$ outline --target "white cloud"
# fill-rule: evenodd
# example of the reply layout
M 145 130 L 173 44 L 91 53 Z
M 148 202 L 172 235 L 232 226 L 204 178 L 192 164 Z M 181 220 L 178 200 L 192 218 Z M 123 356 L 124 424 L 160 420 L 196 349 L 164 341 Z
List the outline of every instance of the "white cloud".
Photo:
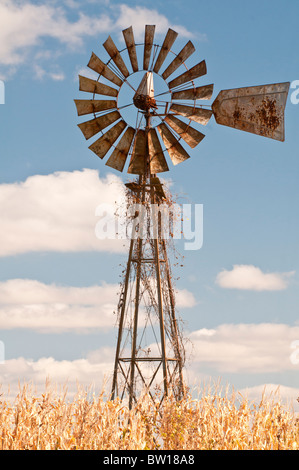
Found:
M 24 279 L 12 279 L 0 283 L 0 323 L 2 329 L 8 329 L 21 328 L 35 330 L 42 333 L 54 332 L 59 333 L 69 331 L 84 333 L 94 332 L 95 329 L 110 329 L 116 327 L 116 311 L 120 287 L 115 284 L 106 284 L 84 287 L 60 286 L 54 284 L 48 285 L 36 280 Z M 193 293 L 178 290 L 179 308 L 187 308 L 192 306 Z M 142 313 L 140 317 L 142 322 Z
M 188 307 L 189 308 L 193 307 L 197 304 L 196 300 L 194 296 L 191 292 L 186 289 L 182 289 L 180 290 L 176 290 L 176 296 L 175 298 L 177 307 L 180 308 L 184 308 Z
M 50 60 L 47 56 L 48 51 L 45 46 L 47 38 L 57 40 L 59 49 L 65 54 L 71 50 L 75 52 L 77 47 L 83 45 L 84 40 L 88 37 L 114 33 L 119 35 L 123 41 L 121 30 L 133 25 L 137 41 L 144 38 L 144 24 L 155 24 L 157 28 L 157 34 L 165 33 L 170 26 L 183 37 L 192 38 L 193 34 L 182 25 L 172 25 L 165 15 L 161 14 L 156 10 L 139 6 L 131 7 L 123 3 L 110 5 L 108 1 L 97 2 L 96 9 L 93 5 L 93 15 L 78 10 L 78 2 L 71 0 L 67 0 L 64 4 L 56 2 L 36 4 L 29 1 L 20 2 L 16 0 L 1 0 L 0 5 L 0 63 L 7 68 L 6 72 L 2 71 L 2 78 L 8 77 L 14 74 L 20 65 L 26 63 L 40 66 L 40 61 Z M 57 74 L 45 71 L 44 78 L 57 79 Z M 77 19 L 71 20 L 68 16 L 68 8 L 73 9 L 73 13 L 77 14 Z M 206 40 L 206 35 L 197 33 L 196 36 L 198 40 Z M 34 50 L 39 51 L 34 60 L 31 54 Z M 88 10 L 88 1 L 84 8 Z M 63 71 L 58 75 L 62 79 Z M 41 54 L 45 49 L 45 55 Z
M 113 203 L 121 204 L 123 196 L 123 184 L 119 178 L 111 174 L 101 179 L 96 170 L 85 169 L 81 171 L 65 172 L 58 172 L 47 175 L 35 175 L 27 178 L 24 182 L 0 185 L 0 256 L 8 256 L 27 252 L 42 251 L 72 252 L 79 251 L 101 251 L 122 252 L 124 240 L 110 239 L 98 239 L 95 233 L 96 224 L 100 219 L 95 214 L 96 207 L 102 204 L 109 204 L 112 214 L 117 206 Z
M 49 37 L 53 38 L 66 45 L 71 47 L 82 45 L 83 37 L 96 35 L 99 30 L 104 28 L 108 29 L 111 23 L 107 16 L 89 17 L 83 13 L 79 13 L 77 21 L 72 22 L 68 20 L 65 10 L 60 7 L 48 4 L 38 5 L 27 2 L 19 2 L 12 0 L 3 0 L 0 4 L 0 63 L 8 65 L 17 64 L 25 61 L 27 49 L 41 44 L 42 38 Z
M 46 70 L 38 64 L 35 64 L 34 66 L 35 78 L 39 80 L 41 80 L 47 77 L 50 78 L 55 81 L 61 81 L 65 79 L 65 76 L 63 72 L 59 71 L 48 71 Z
M 98 78 L 98 74 L 92 70 L 86 67 L 77 67 L 74 73 L 74 81 L 77 82 L 78 82 L 78 75 L 82 75 L 82 76 L 96 80 Z
M 224 270 L 217 275 L 216 282 L 220 287 L 228 289 L 253 290 L 254 291 L 270 291 L 283 290 L 287 288 L 289 278 L 295 274 L 294 271 L 286 273 L 263 273 L 260 268 L 250 265 L 234 265 L 232 271 Z
M 87 287 L 69 287 L 53 285 L 47 285 L 35 280 L 21 279 L 13 279 L 0 283 L 0 321 L 2 329 L 24 328 L 36 330 L 40 332 L 56 332 L 71 331 L 88 332 L 97 329 L 109 329 L 115 327 L 116 316 L 112 313 L 116 310 L 118 285 L 106 284 Z
M 120 14 L 116 21 L 114 28 L 115 33 L 132 25 L 135 39 L 140 40 L 144 40 L 144 31 L 146 23 L 156 25 L 155 34 L 165 34 L 169 28 L 172 28 L 182 36 L 191 39 L 194 35 L 183 26 L 178 25 L 174 25 L 169 21 L 167 17 L 161 14 L 155 9 L 138 6 L 130 7 L 125 4 L 118 5 Z M 205 39 L 205 35 L 201 35 L 200 38 Z
M 79 359 L 71 361 L 66 360 L 58 361 L 51 357 L 46 358 L 44 357 L 36 361 L 27 360 L 23 357 L 7 360 L 4 364 L 0 365 L 0 373 L 1 393 L 14 399 L 23 385 L 31 385 L 33 394 L 39 394 L 45 391 L 46 384 L 49 380 L 50 387 L 60 393 L 63 391 L 63 387 L 66 387 L 70 399 L 78 390 L 78 386 L 87 389 L 94 386 L 96 392 L 102 392 L 103 385 L 108 394 L 111 388 L 105 387 L 105 381 L 110 379 L 113 369 L 113 364 L 114 354 L 111 349 L 111 355 L 108 361 L 106 357 L 99 362 L 91 362 L 87 359 Z
M 195 331 L 190 334 L 190 339 L 193 346 L 193 351 L 188 351 L 191 356 L 194 370 L 200 371 L 201 367 L 209 367 L 218 373 L 262 373 L 279 372 L 289 370 L 295 370 L 298 365 L 291 360 L 291 356 L 294 352 L 292 342 L 299 339 L 299 327 L 280 324 L 261 323 L 263 324 L 223 324 L 211 330 L 206 329 Z

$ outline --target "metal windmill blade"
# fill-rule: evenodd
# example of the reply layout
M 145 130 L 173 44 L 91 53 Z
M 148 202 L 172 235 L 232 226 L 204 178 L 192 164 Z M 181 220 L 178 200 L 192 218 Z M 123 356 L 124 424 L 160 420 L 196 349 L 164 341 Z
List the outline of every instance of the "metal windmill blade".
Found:
M 139 70 L 138 66 L 138 62 L 135 43 L 133 30 L 132 27 L 130 27 L 124 30 L 123 29 L 123 34 L 126 44 L 131 64 L 133 72 L 137 72 Z
M 148 70 L 151 56 L 154 38 L 155 30 L 155 25 L 146 25 L 145 28 L 144 48 L 143 65 L 143 70 Z
M 177 33 L 171 29 L 169 29 L 166 35 L 163 43 L 153 69 L 154 73 L 158 73 L 168 54 L 174 42 L 178 35 L 178 33 Z

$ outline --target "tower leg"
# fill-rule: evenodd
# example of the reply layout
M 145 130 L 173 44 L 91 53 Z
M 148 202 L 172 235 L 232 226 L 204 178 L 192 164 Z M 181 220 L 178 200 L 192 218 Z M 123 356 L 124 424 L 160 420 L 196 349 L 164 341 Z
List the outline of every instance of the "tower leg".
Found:
M 128 289 L 129 281 L 131 265 L 132 256 L 134 244 L 134 240 L 132 237 L 130 244 L 129 254 L 125 278 L 124 291 L 121 299 L 121 303 L 119 306 L 121 311 L 120 315 L 118 336 L 116 349 L 114 369 L 112 386 L 111 397 L 112 401 L 114 399 L 117 392 L 117 383 L 118 365 L 119 367 L 118 360 L 119 362 L 121 344 L 123 332 L 124 320 Z
M 161 347 L 162 360 L 163 372 L 164 394 L 168 396 L 168 388 L 167 365 L 166 351 L 165 340 L 164 320 L 163 311 L 163 307 L 161 286 L 160 267 L 159 247 L 157 238 L 154 241 L 155 262 L 156 274 L 157 290 L 158 298 L 159 320 L 160 329 Z

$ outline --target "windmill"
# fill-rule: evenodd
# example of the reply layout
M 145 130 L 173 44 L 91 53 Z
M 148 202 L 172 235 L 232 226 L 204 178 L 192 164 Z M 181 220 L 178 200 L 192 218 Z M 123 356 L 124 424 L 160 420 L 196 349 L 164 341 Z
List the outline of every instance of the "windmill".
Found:
M 198 80 L 208 72 L 204 59 L 190 67 L 185 64 L 196 49 L 190 40 L 177 54 L 172 48 L 178 34 L 170 28 L 160 46 L 154 42 L 155 25 L 145 25 L 144 43 L 136 44 L 132 26 L 122 31 L 125 47 L 119 51 L 110 35 L 103 45 L 109 58 L 105 63 L 93 51 L 87 66 L 99 75 L 97 80 L 79 75 L 79 90 L 91 94 L 90 99 L 75 99 L 78 116 L 93 115 L 88 120 L 77 124 L 87 140 L 94 138 L 89 148 L 110 167 L 121 172 L 126 168 L 128 174 L 137 175 L 137 179 L 126 184 L 130 204 L 135 201 L 144 208 L 148 223 L 152 215 L 150 209 L 152 205 L 162 205 L 167 199 L 162 184 L 157 174 L 169 171 L 168 156 L 174 166 L 191 157 L 185 147 L 195 148 L 205 136 L 196 126 L 205 126 L 214 115 L 216 123 L 277 140 L 284 141 L 284 112 L 290 83 L 282 83 L 222 90 L 210 106 L 203 104 L 203 100 L 210 100 L 213 93 L 213 84 L 198 84 Z M 158 381 L 162 386 L 162 399 L 171 392 L 179 400 L 184 394 L 183 370 L 185 357 L 182 335 L 177 318 L 175 298 L 167 245 L 158 222 L 158 235 L 152 238 L 147 229 L 142 237 L 139 226 L 135 227 L 135 236 L 131 236 L 128 259 L 118 306 L 118 334 L 113 375 L 111 397 L 128 397 L 130 407 L 137 401 L 140 390 L 144 387 L 153 399 Z

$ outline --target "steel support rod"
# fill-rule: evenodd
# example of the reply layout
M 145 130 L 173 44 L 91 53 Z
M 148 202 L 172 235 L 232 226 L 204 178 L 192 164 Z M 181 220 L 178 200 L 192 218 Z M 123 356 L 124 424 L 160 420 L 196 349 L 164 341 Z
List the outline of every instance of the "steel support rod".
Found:
M 175 346 L 175 352 L 176 358 L 178 362 L 179 374 L 179 396 L 180 400 L 183 397 L 184 391 L 183 375 L 182 372 L 183 364 L 180 347 L 178 333 L 177 322 L 175 312 L 175 301 L 173 289 L 171 279 L 170 271 L 167 254 L 166 244 L 164 239 L 161 240 L 164 259 L 165 261 L 166 275 L 167 279 L 168 289 L 170 299 L 171 315 L 171 326 L 172 336 Z
M 141 269 L 142 248 L 143 240 L 138 236 L 137 242 L 136 275 L 135 303 L 134 314 L 133 336 L 132 338 L 131 361 L 129 393 L 129 408 L 131 410 L 134 396 L 134 389 L 135 367 L 136 349 L 137 339 L 138 319 L 139 307 L 140 291 Z M 139 178 L 139 183 L 142 187 L 142 203 L 144 203 L 145 197 L 145 188 L 144 181 L 141 175 Z M 141 228 L 139 225 L 139 231 L 141 234 Z
M 159 318 L 160 329 L 161 343 L 162 363 L 163 369 L 163 373 L 164 391 L 165 395 L 168 395 L 168 380 L 167 375 L 166 352 L 166 348 L 165 335 L 164 324 L 163 305 L 161 285 L 161 278 L 159 258 L 159 246 L 157 237 L 154 241 L 155 260 L 157 287 L 158 298 Z
M 124 293 L 122 301 L 121 311 L 119 325 L 118 337 L 116 350 L 115 359 L 113 379 L 111 395 L 112 401 L 115 397 L 115 394 L 117 386 L 117 377 L 119 361 L 120 350 L 123 330 L 123 325 L 124 321 L 126 304 L 130 272 L 132 256 L 133 252 L 134 242 L 133 233 L 130 244 L 129 255 L 127 265 L 125 280 L 124 289 Z

